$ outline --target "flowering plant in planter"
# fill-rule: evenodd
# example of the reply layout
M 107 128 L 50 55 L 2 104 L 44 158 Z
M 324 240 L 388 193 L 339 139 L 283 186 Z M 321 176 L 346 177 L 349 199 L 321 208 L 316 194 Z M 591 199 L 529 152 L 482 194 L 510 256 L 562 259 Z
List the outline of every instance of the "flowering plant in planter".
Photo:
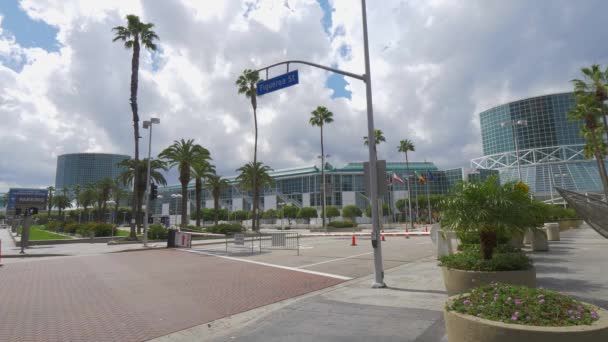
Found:
M 462 295 L 447 304 L 446 310 L 490 320 L 506 323 L 536 326 L 558 327 L 584 325 L 590 325 L 595 321 L 599 319 L 598 308 L 577 301 L 565 295 L 549 290 L 494 283 L 476 288 L 471 293 Z

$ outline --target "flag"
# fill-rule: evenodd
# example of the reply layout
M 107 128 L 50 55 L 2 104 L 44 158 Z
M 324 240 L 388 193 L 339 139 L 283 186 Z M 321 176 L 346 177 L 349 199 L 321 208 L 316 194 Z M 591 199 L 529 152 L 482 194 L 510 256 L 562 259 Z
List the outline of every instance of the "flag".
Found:
M 393 173 L 393 177 L 392 177 L 394 181 L 399 183 L 404 184 L 404 181 L 395 174 L 397 173 Z
M 420 174 L 417 172 L 415 172 L 416 177 L 417 177 L 419 182 L 423 184 L 426 184 L 427 183 L 425 178 Z
M 434 176 L 433 176 L 431 171 L 429 170 L 427 171 L 427 175 L 426 179 L 429 181 L 434 181 Z

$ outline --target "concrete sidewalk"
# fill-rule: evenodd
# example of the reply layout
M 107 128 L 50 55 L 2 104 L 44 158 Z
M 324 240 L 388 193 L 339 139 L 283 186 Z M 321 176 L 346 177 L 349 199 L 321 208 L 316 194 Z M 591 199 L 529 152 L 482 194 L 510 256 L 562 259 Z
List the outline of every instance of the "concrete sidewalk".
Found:
M 446 341 L 442 309 L 447 296 L 436 260 L 432 257 L 418 260 L 389 270 L 386 274 L 386 282 L 389 287 L 385 289 L 370 289 L 372 276 L 357 279 L 312 294 L 278 303 L 199 326 L 157 339 L 164 342 L 189 341 L 337 341 L 402 341 L 429 342 Z M 555 289 L 608 309 L 608 272 L 602 272 L 608 259 L 608 241 L 584 225 L 582 229 L 562 232 L 562 241 L 550 243 L 551 251 L 530 253 L 535 261 L 539 286 Z

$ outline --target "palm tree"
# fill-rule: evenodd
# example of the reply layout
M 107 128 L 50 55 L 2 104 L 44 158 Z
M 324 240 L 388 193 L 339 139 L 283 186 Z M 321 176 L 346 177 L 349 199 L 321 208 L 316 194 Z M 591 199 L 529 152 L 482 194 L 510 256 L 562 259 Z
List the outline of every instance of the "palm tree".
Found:
M 597 103 L 597 99 L 592 96 L 577 96 L 577 103 L 568 114 L 570 119 L 575 120 L 583 120 L 584 124 L 581 130 L 581 134 L 586 138 L 587 142 L 584 151 L 586 157 L 594 156 L 598 165 L 598 170 L 604 189 L 604 193 L 608 202 L 608 177 L 604 159 L 607 143 L 603 140 L 604 130 L 598 122 L 599 113 L 605 111 L 605 105 Z
M 603 105 L 608 98 L 608 67 L 604 73 L 597 64 L 595 64 L 588 68 L 587 67 L 580 69 L 584 76 L 583 80 L 576 79 L 572 80 L 574 87 L 574 92 L 576 97 L 584 97 L 588 95 L 594 96 L 598 104 L 599 105 Z M 606 118 L 608 112 L 604 111 L 599 111 L 596 115 L 603 120 L 604 130 L 608 133 L 608 122 Z
M 127 198 L 128 194 L 123 188 L 123 185 L 118 178 L 113 181 L 113 183 L 111 193 L 111 198 L 114 202 L 114 217 L 116 218 L 118 214 L 119 205 L 122 200 Z M 116 219 L 116 222 L 118 222 L 118 219 Z
M 405 155 L 406 165 L 407 179 L 408 197 L 409 213 L 411 225 L 412 230 L 414 228 L 413 223 L 412 217 L 411 198 L 410 191 L 411 193 L 410 182 L 410 174 L 409 167 L 408 152 L 415 152 L 415 147 L 413 142 L 408 139 L 402 139 L 398 147 L 398 152 L 403 152 Z
M 137 98 L 140 48 L 141 44 L 145 48 L 152 51 L 156 51 L 157 47 L 154 41 L 160 39 L 152 29 L 155 25 L 152 23 L 145 23 L 141 22 L 138 16 L 134 15 L 126 15 L 127 27 L 122 26 L 118 26 L 111 29 L 116 33 L 113 39 L 113 43 L 119 40 L 124 42 L 125 48 L 133 50 L 131 66 L 130 103 L 131 107 L 134 132 L 134 158 L 136 165 L 139 165 L 139 122 Z M 133 214 L 140 208 L 141 202 L 137 202 L 141 197 L 137 188 L 133 191 L 132 210 Z M 135 172 L 134 184 L 139 184 L 141 172 Z M 135 238 L 135 226 L 131 224 L 132 237 Z
M 256 85 L 260 80 L 258 72 L 246 68 L 236 81 L 236 83 L 238 90 L 238 94 L 243 94 L 250 99 L 253 110 L 254 122 L 254 156 L 252 165 L 257 165 L 257 142 L 258 138 L 257 115 L 257 100 Z M 253 222 L 256 222 L 258 205 L 258 192 L 253 192 Z M 257 175 L 254 174 L 252 181 L 254 190 L 258 188 L 257 183 Z M 251 228 L 255 230 L 255 224 L 253 223 Z
M 215 170 L 215 166 L 211 165 L 207 159 L 202 159 L 204 160 L 196 161 L 191 165 L 192 176 L 195 180 L 195 187 L 196 209 L 196 226 L 200 228 L 200 216 L 201 206 L 202 188 L 203 180 L 207 179 L 213 174 Z
M 333 122 L 333 113 L 323 106 L 318 106 L 315 110 L 311 112 L 311 116 L 309 122 L 311 125 L 320 127 L 321 151 L 321 155 L 322 165 L 321 169 L 322 187 L 322 192 L 323 200 L 321 201 L 322 209 L 322 225 L 327 233 L 325 221 L 326 213 L 325 214 L 326 206 L 325 200 L 326 198 L 325 175 L 324 171 L 325 167 L 325 159 L 323 137 L 323 128 L 324 124 Z
M 179 179 L 181 184 L 182 204 L 181 224 L 185 227 L 188 221 L 187 210 L 187 186 L 191 179 L 191 167 L 193 163 L 211 159 L 210 158 L 210 154 L 208 150 L 201 146 L 194 143 L 194 139 L 185 140 L 181 138 L 181 141 L 176 141 L 170 146 L 165 149 L 159 154 L 159 158 L 164 159 L 170 168 L 178 165 Z
M 254 195 L 254 208 L 256 207 L 255 196 L 259 191 L 261 189 L 265 187 L 274 184 L 274 180 L 268 173 L 273 170 L 268 166 L 260 162 L 256 163 L 258 164 L 248 163 L 236 170 L 239 174 L 236 179 L 242 188 L 248 191 L 252 191 Z M 259 229 L 259 224 L 254 224 L 254 220 L 259 220 L 254 213 L 252 219 L 252 229 Z
M 59 215 L 61 218 L 62 212 L 62 210 L 66 208 L 71 208 L 71 203 L 68 197 L 64 195 L 57 195 L 53 197 L 53 205 L 59 209 Z
M 50 218 L 51 212 L 54 205 L 53 198 L 53 193 L 55 190 L 56 189 L 52 186 L 50 186 L 46 189 L 48 190 L 48 208 L 47 219 Z
M 386 141 L 382 131 L 378 129 L 374 129 L 374 135 L 375 145 L 379 145 L 381 142 L 385 142 Z M 369 142 L 368 140 L 368 136 L 364 136 L 363 138 L 364 142 L 364 146 L 368 146 Z
M 214 221 L 216 226 L 218 223 L 219 201 L 223 189 L 228 188 L 229 184 L 228 180 L 224 179 L 219 175 L 213 174 L 207 177 L 207 185 L 211 192 L 212 196 L 214 200 Z
M 97 201 L 99 212 L 98 211 L 97 221 L 101 222 L 104 220 L 106 208 L 107 208 L 107 203 L 110 199 L 112 189 L 114 185 L 114 181 L 109 177 L 105 177 L 97 182 L 95 185 L 97 189 Z
M 72 188 L 72 193 L 76 202 L 76 208 L 77 210 L 80 206 L 80 202 L 79 199 L 81 191 L 81 187 L 80 184 L 74 184 Z
M 83 207 L 85 215 L 85 217 L 88 211 L 88 207 L 93 205 L 97 196 L 97 191 L 93 184 L 89 184 L 85 186 L 84 190 L 81 191 L 79 201 L 80 203 Z
M 137 201 L 138 205 L 132 213 L 132 217 L 136 217 L 137 233 L 140 233 L 141 223 L 141 206 L 146 187 L 147 165 L 148 159 L 146 158 L 142 160 L 126 159 L 116 164 L 125 170 L 116 179 L 124 185 L 132 187 L 134 192 L 138 194 Z M 165 178 L 160 171 L 167 172 L 167 167 L 163 161 L 156 159 L 152 159 L 150 162 L 150 179 L 154 182 L 161 185 L 166 185 L 167 183 Z M 135 226 L 131 224 L 131 229 L 130 238 L 136 239 L 136 233 Z

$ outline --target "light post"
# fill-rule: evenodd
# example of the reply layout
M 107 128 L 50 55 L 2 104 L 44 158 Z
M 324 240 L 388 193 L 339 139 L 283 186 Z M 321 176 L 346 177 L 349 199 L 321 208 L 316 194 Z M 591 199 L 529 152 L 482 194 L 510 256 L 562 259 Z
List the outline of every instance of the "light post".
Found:
M 553 177 L 555 178 L 559 177 L 561 180 L 561 187 L 563 190 L 564 186 L 564 177 L 566 177 L 569 175 L 565 173 L 561 173 L 559 174 L 554 174 Z M 566 207 L 566 202 L 564 198 L 562 196 L 563 206 L 565 209 Z
M 150 120 L 143 122 L 143 129 L 149 129 L 149 138 L 148 153 L 147 168 L 146 189 L 145 196 L 146 204 L 144 214 L 144 234 L 143 243 L 144 247 L 147 247 L 147 233 L 149 224 L 148 223 L 149 208 L 150 198 L 150 177 L 151 151 L 152 129 L 153 124 L 159 124 L 161 119 L 155 118 L 150 118 Z
M 325 159 L 330 157 L 329 153 L 324 155 L 318 155 L 317 158 L 321 159 L 322 180 L 321 184 L 322 190 L 322 197 L 323 195 L 322 202 L 322 224 L 325 231 L 326 234 L 327 232 L 326 219 L 326 212 L 327 208 L 326 203 L 326 186 L 324 170 L 325 170 Z
M 175 225 L 178 226 L 177 223 L 177 214 L 178 210 L 177 209 L 178 203 L 178 199 L 183 197 L 182 196 L 181 194 L 171 194 L 171 198 L 175 198 Z
M 516 158 L 518 174 L 519 181 L 522 182 L 522 178 L 520 161 L 519 154 L 519 149 L 516 131 L 515 132 L 515 127 L 527 127 L 527 120 L 510 120 L 512 121 L 501 122 L 500 125 L 502 127 L 511 127 L 512 135 L 512 139 L 513 139 L 516 151 Z

